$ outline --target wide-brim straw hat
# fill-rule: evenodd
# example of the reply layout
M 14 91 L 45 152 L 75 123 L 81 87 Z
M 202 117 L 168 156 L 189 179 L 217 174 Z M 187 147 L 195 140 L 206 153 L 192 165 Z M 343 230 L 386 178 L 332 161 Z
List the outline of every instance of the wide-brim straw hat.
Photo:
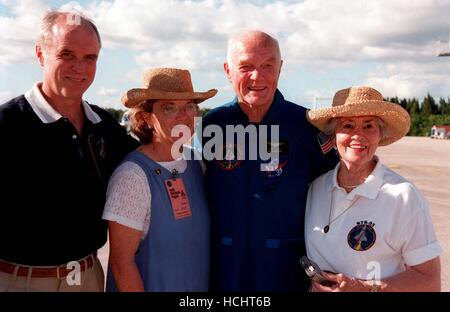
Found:
M 363 86 L 347 88 L 336 92 L 333 99 L 332 107 L 307 111 L 307 119 L 315 126 L 323 131 L 326 125 L 331 118 L 370 116 L 376 116 L 383 120 L 385 127 L 385 135 L 378 144 L 381 146 L 388 145 L 400 139 L 408 133 L 410 126 L 410 117 L 407 111 L 399 105 L 391 102 L 384 101 L 381 93 L 370 87 Z
M 217 93 L 217 89 L 211 89 L 205 92 L 194 92 L 190 72 L 187 70 L 172 68 L 152 68 L 144 72 L 143 84 L 144 88 L 136 88 L 128 90 L 122 97 L 122 102 L 126 107 L 131 108 L 142 103 L 147 100 L 194 100 L 195 103 L 199 103 L 204 101 L 209 98 L 213 97 Z

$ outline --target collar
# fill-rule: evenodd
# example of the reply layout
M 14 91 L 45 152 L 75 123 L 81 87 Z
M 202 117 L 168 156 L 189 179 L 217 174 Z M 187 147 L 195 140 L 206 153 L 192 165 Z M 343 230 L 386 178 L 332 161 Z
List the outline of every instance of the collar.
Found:
M 277 89 L 274 96 L 274 99 L 268 111 L 261 121 L 261 124 L 269 124 L 273 123 L 278 120 L 280 115 L 283 110 L 285 101 L 283 96 L 279 90 Z M 239 105 L 237 97 L 235 97 L 233 101 L 231 103 L 233 108 L 236 113 L 245 117 L 248 123 L 248 118 L 244 112 L 241 109 Z
M 382 164 L 378 157 L 379 156 L 374 155 L 375 159 L 377 163 L 374 169 L 371 173 L 366 179 L 364 183 L 360 185 L 347 194 L 347 200 L 353 200 L 356 195 L 357 195 L 371 199 L 375 199 L 383 183 L 383 179 L 386 167 Z M 333 172 L 332 179 L 329 189 L 330 191 L 335 188 L 345 191 L 343 188 L 338 185 L 337 180 L 337 174 L 339 170 L 340 166 L 340 161 L 336 166 Z
M 40 119 L 44 123 L 51 123 L 57 121 L 63 116 L 55 110 L 46 100 L 43 96 L 39 88 L 42 84 L 41 82 L 37 82 L 28 92 L 25 93 L 25 98 L 29 103 L 35 113 Z M 82 106 L 87 119 L 94 124 L 101 122 L 101 119 L 99 115 L 93 111 L 89 104 L 82 99 Z

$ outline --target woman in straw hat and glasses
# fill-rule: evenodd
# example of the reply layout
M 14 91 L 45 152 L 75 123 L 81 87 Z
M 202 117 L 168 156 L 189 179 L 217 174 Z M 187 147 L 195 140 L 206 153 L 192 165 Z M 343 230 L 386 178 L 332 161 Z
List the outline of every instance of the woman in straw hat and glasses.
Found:
M 199 160 L 194 160 L 192 150 L 181 144 L 190 142 L 194 127 L 194 118 L 198 112 L 198 103 L 214 96 L 218 90 L 212 89 L 206 92 L 194 92 L 189 71 L 172 68 L 155 68 L 144 72 L 144 89 L 130 89 L 122 98 L 123 104 L 130 109 L 129 115 L 132 131 L 139 139 L 142 145 L 136 150 L 130 153 L 116 170 L 109 183 L 105 208 L 103 218 L 109 221 L 110 256 L 110 268 L 113 274 L 115 285 L 109 274 L 107 290 L 116 288 L 120 291 L 207 291 L 209 275 L 209 214 L 205 196 L 202 168 Z
M 311 184 L 308 196 L 305 220 L 305 233 L 308 257 L 316 263 L 324 271 L 323 275 L 327 281 L 322 283 L 313 278 L 312 291 L 440 291 L 440 263 L 439 256 L 442 250 L 437 241 L 433 227 L 428 204 L 423 196 L 413 184 L 383 165 L 375 153 L 378 147 L 390 144 L 400 139 L 408 132 L 410 125 L 409 115 L 401 106 L 384 101 L 382 95 L 375 89 L 368 87 L 354 87 L 338 91 L 335 95 L 332 107 L 309 111 L 308 116 L 309 121 L 326 134 L 330 135 L 340 156 L 340 161 L 336 168 L 318 178 Z

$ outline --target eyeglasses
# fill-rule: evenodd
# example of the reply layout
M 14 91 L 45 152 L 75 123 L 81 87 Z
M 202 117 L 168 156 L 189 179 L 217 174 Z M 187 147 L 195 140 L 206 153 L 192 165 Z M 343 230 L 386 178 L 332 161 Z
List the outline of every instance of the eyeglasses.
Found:
M 180 107 L 175 104 L 171 103 L 167 103 L 169 104 L 164 104 L 161 109 L 164 115 L 173 118 L 177 116 L 181 109 Z M 199 110 L 198 105 L 192 102 L 185 105 L 184 110 L 188 116 L 192 116 L 190 117 L 196 116 Z

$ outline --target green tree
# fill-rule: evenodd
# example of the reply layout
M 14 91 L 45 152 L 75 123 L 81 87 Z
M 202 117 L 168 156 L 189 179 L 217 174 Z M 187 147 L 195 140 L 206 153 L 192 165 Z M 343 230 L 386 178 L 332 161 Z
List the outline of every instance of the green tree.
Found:
M 418 100 L 415 98 L 411 99 L 408 99 L 407 102 L 407 109 L 410 114 L 411 115 L 415 114 L 419 114 L 420 113 L 420 109 Z
M 405 98 L 401 100 L 399 104 L 405 109 L 407 109 L 407 101 Z
M 425 116 L 416 114 L 411 116 L 411 127 L 408 135 L 415 136 L 429 136 L 433 125 L 450 125 L 450 115 L 435 115 Z
M 442 105 L 440 108 L 442 116 L 443 115 L 450 115 L 450 99 L 449 97 L 447 102 L 443 101 L 442 103 L 446 102 L 445 103 L 445 106 L 444 104 L 440 104 Z
M 428 125 L 430 128 L 430 130 L 433 125 L 442 125 L 449 126 L 450 124 L 450 115 L 432 115 L 428 117 L 429 123 L 429 125 Z
M 429 131 L 425 130 L 427 127 L 425 123 L 426 119 L 422 116 L 418 114 L 415 114 L 411 115 L 411 125 L 410 130 L 407 135 L 414 136 L 424 136 L 428 135 Z
M 441 97 L 439 100 L 438 110 L 438 114 L 443 114 L 443 110 L 445 110 L 447 105 L 447 103 L 444 98 Z
M 400 104 L 399 101 L 398 97 L 397 96 L 395 97 L 390 98 L 390 100 L 389 101 L 393 103 Z
M 429 116 L 437 113 L 437 106 L 433 97 L 428 93 L 426 97 L 424 99 L 422 103 L 421 115 L 425 116 Z

